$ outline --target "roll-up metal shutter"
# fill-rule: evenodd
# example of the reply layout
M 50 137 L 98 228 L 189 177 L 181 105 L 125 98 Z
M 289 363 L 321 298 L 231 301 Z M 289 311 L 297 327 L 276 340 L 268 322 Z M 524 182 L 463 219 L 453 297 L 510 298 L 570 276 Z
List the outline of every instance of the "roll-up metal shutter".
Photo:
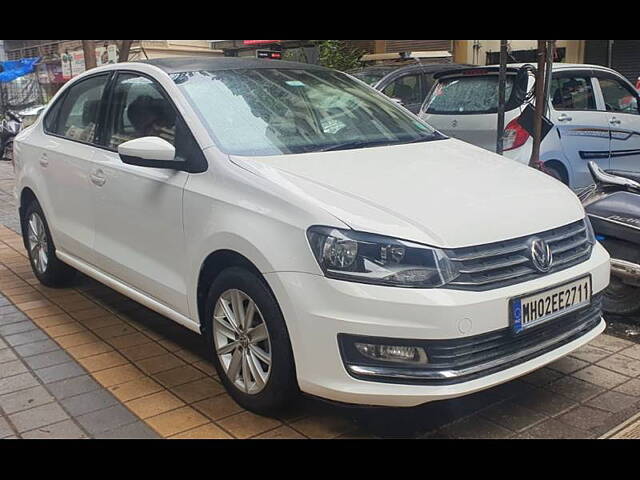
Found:
M 635 85 L 637 80 L 640 75 L 640 40 L 614 40 L 612 51 L 611 68 L 619 72 Z M 607 66 L 609 61 L 608 54 L 609 44 L 609 40 L 587 40 L 585 47 L 585 63 Z
M 410 51 L 447 51 L 451 52 L 453 49 L 453 40 L 386 40 L 386 50 L 388 53 Z

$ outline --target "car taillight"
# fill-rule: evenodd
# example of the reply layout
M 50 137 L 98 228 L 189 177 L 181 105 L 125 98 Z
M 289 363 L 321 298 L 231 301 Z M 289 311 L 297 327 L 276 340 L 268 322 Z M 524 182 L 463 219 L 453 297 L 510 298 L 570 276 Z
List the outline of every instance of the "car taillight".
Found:
M 503 150 L 506 151 L 515 149 L 520 147 L 524 145 L 527 141 L 530 135 L 519 123 L 517 118 L 508 123 L 505 129 L 503 144 Z

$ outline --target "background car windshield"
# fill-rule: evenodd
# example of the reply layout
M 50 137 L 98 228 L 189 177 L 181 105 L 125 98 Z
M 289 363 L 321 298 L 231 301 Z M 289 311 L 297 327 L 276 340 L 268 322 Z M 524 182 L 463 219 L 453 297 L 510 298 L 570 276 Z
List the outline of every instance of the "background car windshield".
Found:
M 439 81 L 426 103 L 425 112 L 434 114 L 480 113 L 496 113 L 498 104 L 498 75 L 487 75 L 485 76 L 474 76 L 446 79 Z M 513 90 L 514 76 L 507 76 L 505 97 L 508 104 Z
M 373 86 L 376 84 L 390 72 L 383 71 L 373 71 L 363 70 L 365 71 L 350 72 L 353 76 L 357 78 L 371 86 Z
M 344 74 L 332 70 L 270 69 L 207 71 L 182 73 L 173 75 L 174 80 L 186 94 L 221 149 L 230 154 L 253 156 L 261 156 L 344 149 L 425 141 L 444 138 L 425 123 L 381 95 Z

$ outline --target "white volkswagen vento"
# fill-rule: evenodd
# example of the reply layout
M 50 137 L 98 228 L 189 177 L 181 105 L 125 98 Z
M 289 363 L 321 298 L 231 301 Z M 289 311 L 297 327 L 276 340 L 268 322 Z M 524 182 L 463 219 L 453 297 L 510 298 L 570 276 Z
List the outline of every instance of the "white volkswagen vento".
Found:
M 57 286 L 69 282 L 76 269 L 205 336 L 221 379 L 230 393 L 243 407 L 267 413 L 283 406 L 298 391 L 341 402 L 374 405 L 407 406 L 464 395 L 511 380 L 558 359 L 596 337 L 606 327 L 600 313 L 601 293 L 609 281 L 609 256 L 597 242 L 579 200 L 565 185 L 535 170 L 439 133 L 381 94 L 345 74 L 315 66 L 283 62 L 223 58 L 217 59 L 167 59 L 112 65 L 90 70 L 66 84 L 36 123 L 18 136 L 15 149 L 16 190 L 24 236 L 34 272 L 44 285 Z

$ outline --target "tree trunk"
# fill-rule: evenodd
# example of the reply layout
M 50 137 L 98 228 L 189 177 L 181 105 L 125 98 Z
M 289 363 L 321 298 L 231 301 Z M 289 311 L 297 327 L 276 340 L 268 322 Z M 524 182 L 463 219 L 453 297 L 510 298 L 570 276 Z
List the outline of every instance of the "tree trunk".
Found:
M 128 61 L 129 57 L 130 48 L 133 41 L 134 40 L 123 40 L 120 42 L 119 55 L 118 62 L 124 62 Z
M 84 53 L 85 71 L 96 67 L 97 66 L 95 50 L 95 40 L 82 40 L 82 44 Z

